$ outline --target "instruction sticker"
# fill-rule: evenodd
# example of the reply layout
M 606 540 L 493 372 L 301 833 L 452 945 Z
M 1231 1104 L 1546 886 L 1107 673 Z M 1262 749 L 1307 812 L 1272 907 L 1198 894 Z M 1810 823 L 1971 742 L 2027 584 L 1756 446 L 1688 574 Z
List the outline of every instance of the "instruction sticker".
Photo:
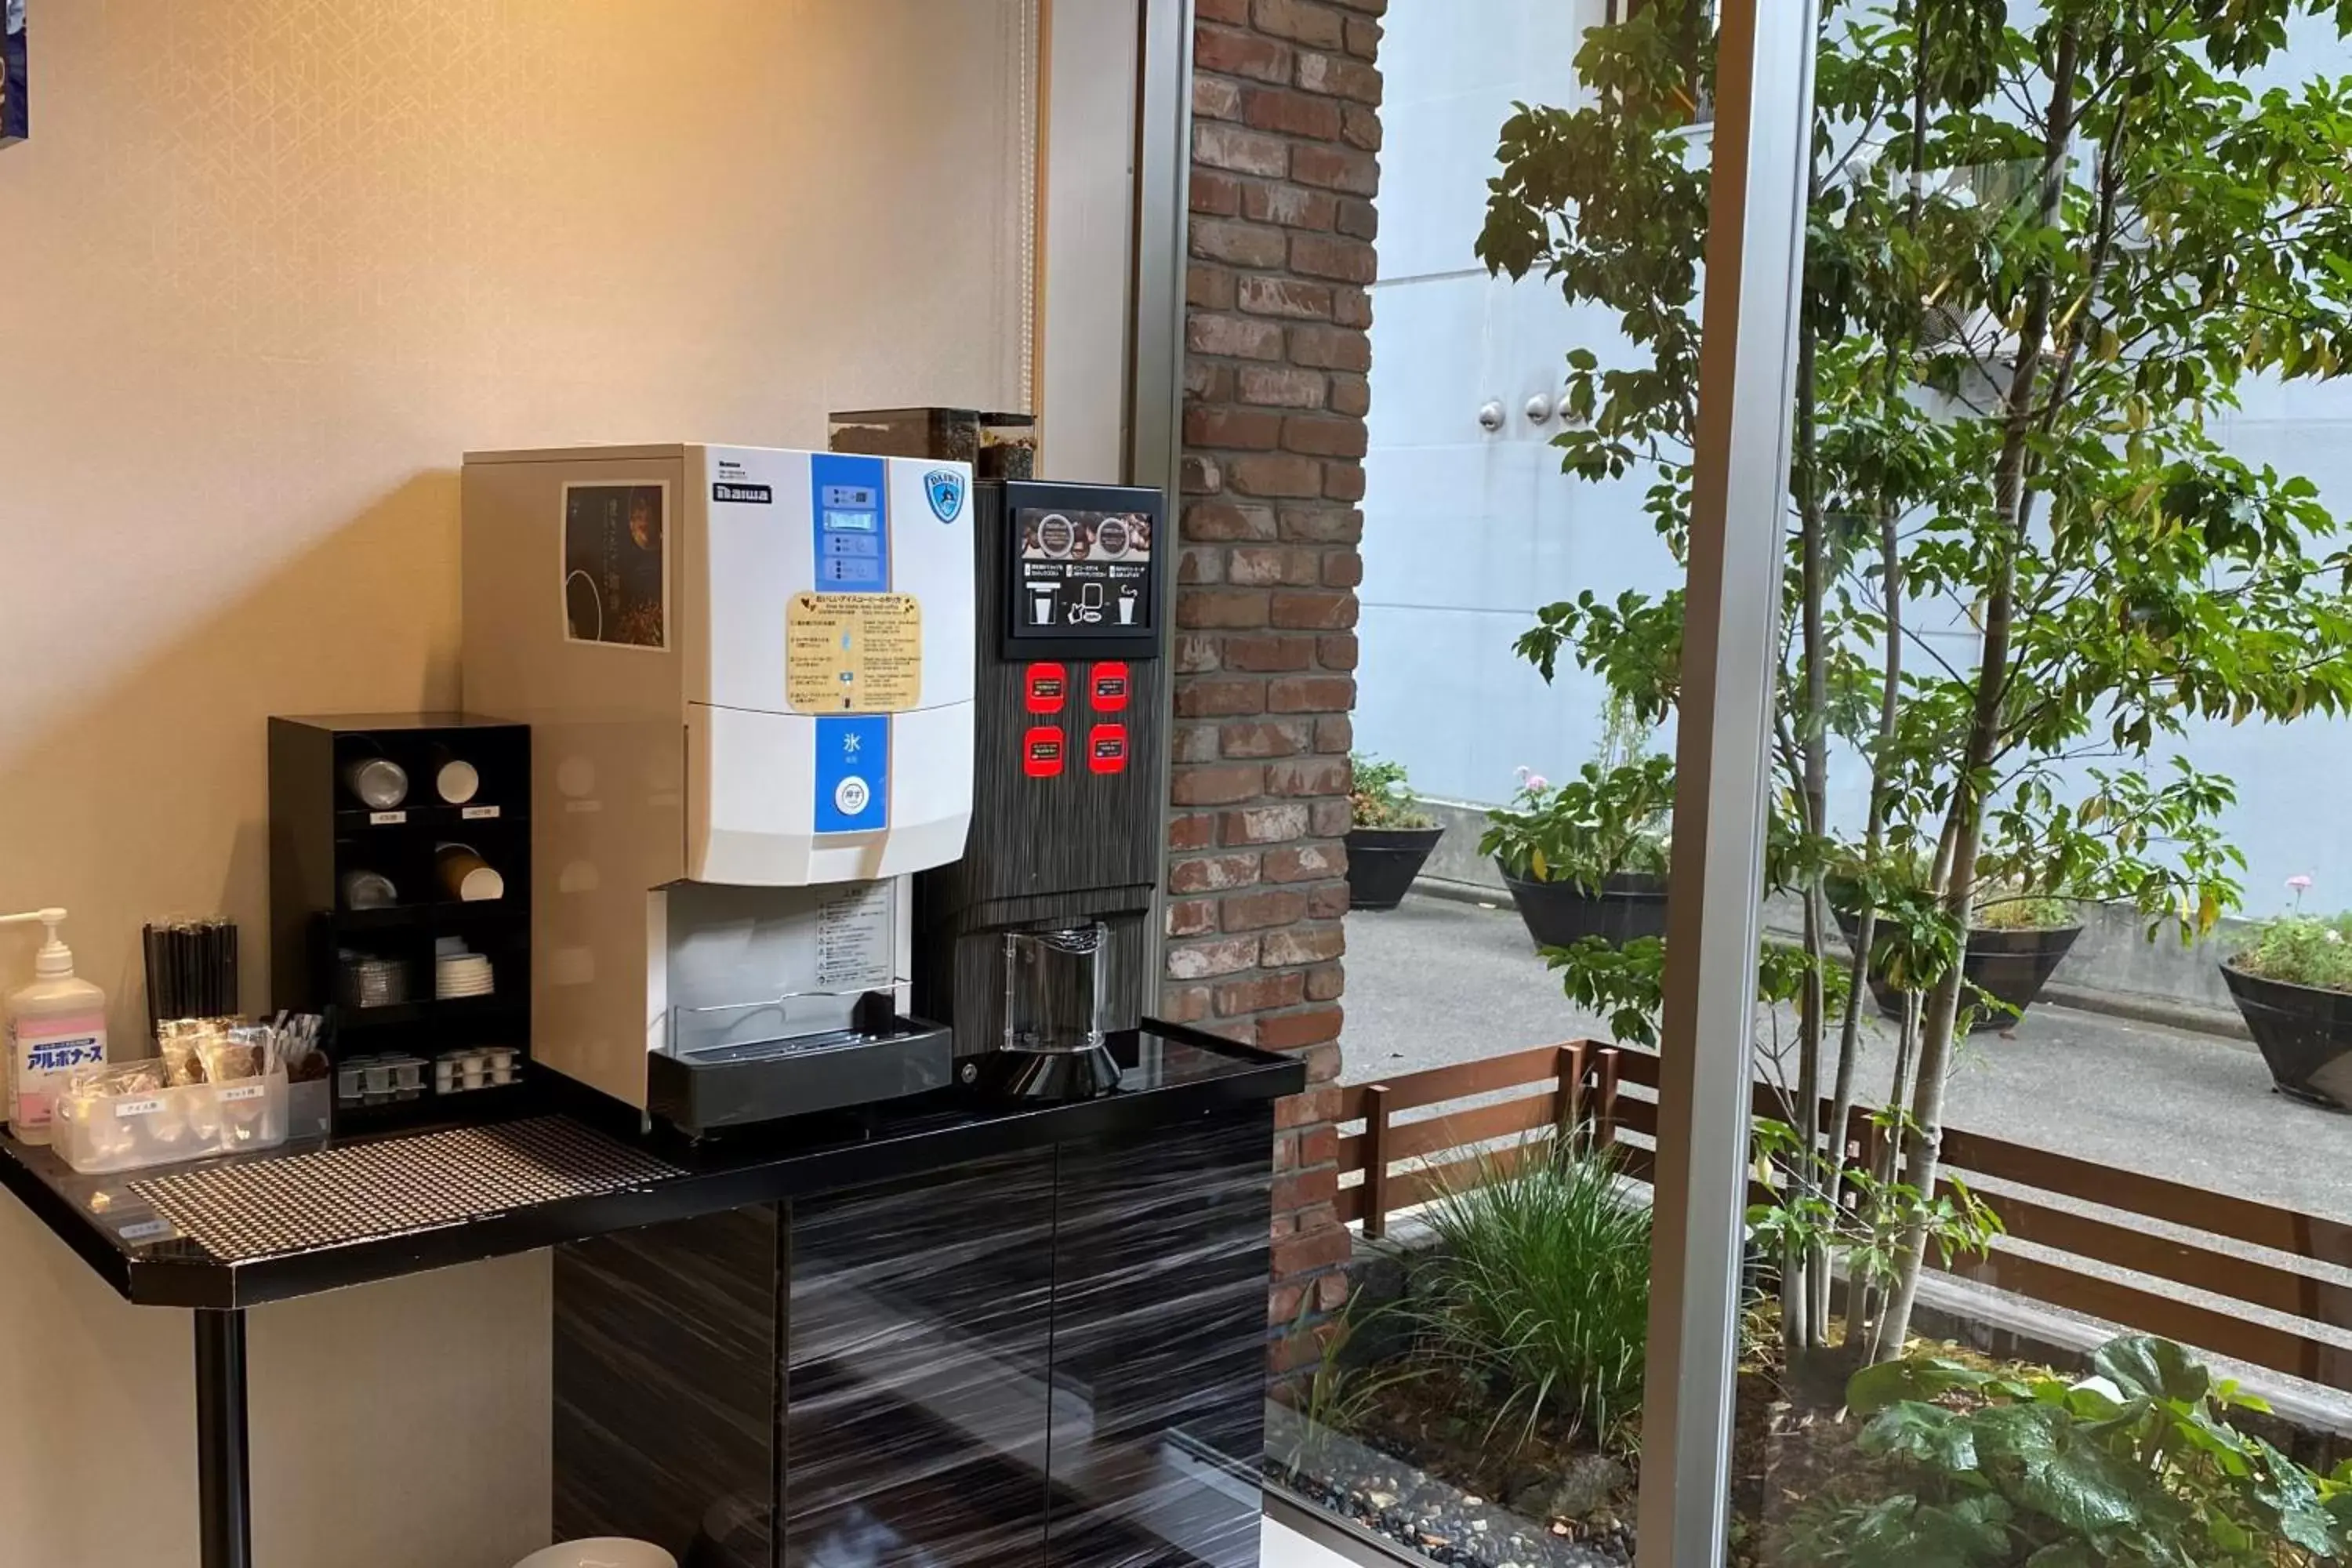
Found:
M 801 594 L 793 595 L 787 608 L 787 700 L 794 710 L 804 712 L 897 712 L 919 706 L 922 649 L 921 606 L 912 594 Z
M 826 991 L 889 990 L 895 983 L 892 968 L 894 911 L 891 885 L 887 881 L 848 885 L 820 902 L 817 925 L 817 985 Z

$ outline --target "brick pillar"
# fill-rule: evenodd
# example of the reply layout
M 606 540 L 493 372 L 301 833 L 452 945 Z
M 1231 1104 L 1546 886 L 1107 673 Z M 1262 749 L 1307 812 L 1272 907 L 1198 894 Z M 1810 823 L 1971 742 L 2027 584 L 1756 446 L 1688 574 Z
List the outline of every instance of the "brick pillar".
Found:
M 1385 0 L 1197 0 L 1181 551 L 1175 656 L 1171 854 L 1164 1016 L 1306 1058 L 1310 1088 L 1279 1111 L 1272 1318 L 1286 1326 L 1306 1300 L 1326 1310 L 1343 1300 L 1349 1240 L 1334 1212 L 1346 834 L 1362 498 L 1381 79 L 1375 63 Z

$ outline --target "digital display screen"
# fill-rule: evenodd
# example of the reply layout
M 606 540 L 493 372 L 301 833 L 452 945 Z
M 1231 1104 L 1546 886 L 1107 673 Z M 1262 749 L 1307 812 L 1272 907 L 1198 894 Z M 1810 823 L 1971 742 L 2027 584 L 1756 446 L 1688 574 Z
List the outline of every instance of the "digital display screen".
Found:
M 877 527 L 877 513 L 869 511 L 828 510 L 824 517 L 827 529 L 845 531 L 873 532 Z
M 870 511 L 877 508 L 878 497 L 871 487 L 845 485 L 827 485 L 823 488 L 823 506 L 829 510 L 835 509 L 863 510 Z
M 1144 513 L 1028 508 L 1016 513 L 1018 575 L 1013 615 L 1014 637 L 1129 639 L 1148 634 L 1152 623 L 1153 522 Z

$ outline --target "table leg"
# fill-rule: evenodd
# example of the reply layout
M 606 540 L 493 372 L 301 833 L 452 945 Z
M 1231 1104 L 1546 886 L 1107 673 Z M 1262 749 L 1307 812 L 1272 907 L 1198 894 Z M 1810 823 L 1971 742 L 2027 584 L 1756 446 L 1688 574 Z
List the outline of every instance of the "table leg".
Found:
M 246 1315 L 243 1310 L 196 1310 L 194 1314 L 202 1568 L 252 1568 L 247 1407 Z

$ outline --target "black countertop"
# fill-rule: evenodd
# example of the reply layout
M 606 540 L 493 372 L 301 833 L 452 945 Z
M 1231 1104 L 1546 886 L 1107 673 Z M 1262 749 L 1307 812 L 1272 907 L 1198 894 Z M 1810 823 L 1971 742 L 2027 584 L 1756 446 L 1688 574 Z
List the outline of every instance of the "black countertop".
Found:
M 1278 1099 L 1306 1087 L 1303 1064 L 1192 1030 L 1157 1025 L 1111 1039 L 1124 1072 L 1118 1091 L 1096 1100 L 1053 1106 L 989 1104 L 962 1090 L 889 1103 L 853 1115 L 803 1118 L 695 1146 L 659 1138 L 618 1138 L 560 1111 L 493 1126 L 362 1140 L 299 1140 L 268 1152 L 94 1177 L 74 1173 L 52 1152 L 0 1137 L 0 1181 L 127 1300 L 147 1305 L 236 1310 L 625 1229 L 939 1170 L 997 1153 L 1106 1135 L 1142 1134 L 1238 1103 Z

